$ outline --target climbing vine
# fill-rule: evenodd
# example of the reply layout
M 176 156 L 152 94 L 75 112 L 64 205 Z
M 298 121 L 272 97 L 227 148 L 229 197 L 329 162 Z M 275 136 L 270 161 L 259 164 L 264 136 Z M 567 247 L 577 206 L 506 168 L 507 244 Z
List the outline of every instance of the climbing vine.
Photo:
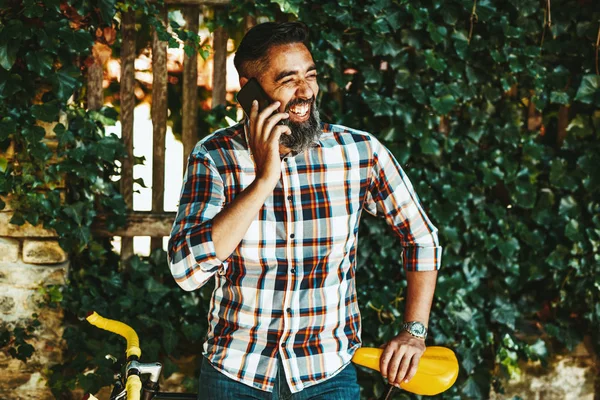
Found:
M 600 192 L 600 74 L 598 70 L 600 11 L 593 0 L 511 0 L 497 3 L 490 0 L 341 0 L 337 2 L 282 0 L 270 2 L 234 1 L 207 23 L 210 27 L 224 26 L 235 41 L 242 37 L 244 20 L 301 20 L 308 24 L 321 87 L 319 101 L 322 119 L 373 132 L 391 149 L 408 174 L 440 234 L 444 252 L 430 325 L 432 343 L 455 349 L 462 369 L 457 384 L 440 398 L 487 398 L 491 387 L 501 392 L 501 379 L 519 373 L 519 360 L 546 360 L 551 349 L 572 348 L 584 340 L 597 355 L 600 351 Z M 133 325 L 140 332 L 147 359 L 162 358 L 168 375 L 178 369 L 175 358 L 199 349 L 206 329 L 205 314 L 211 288 L 188 294 L 178 289 L 168 273 L 164 253 L 157 251 L 147 259 L 135 257 L 120 266 L 117 257 L 91 235 L 90 227 L 98 213 L 113 210 L 115 226 L 122 222 L 126 209 L 112 179 L 118 172 L 114 161 L 124 154 L 119 140 L 103 134 L 103 127 L 118 118 L 113 108 L 85 112 L 83 101 L 83 61 L 89 56 L 97 28 L 118 26 L 119 13 L 131 6 L 153 27 L 153 3 L 100 1 L 94 8 L 86 2 L 0 2 L 0 147 L 6 152 L 14 145 L 14 158 L 0 157 L 0 195 L 11 195 L 15 223 L 41 222 L 59 232 L 61 243 L 73 253 L 71 275 L 60 302 L 65 311 L 67 326 L 64 336 L 68 346 L 64 364 L 53 367 L 50 383 L 57 397 L 76 387 L 92 392 L 109 383 L 117 368 L 104 354 L 122 355 L 122 343 L 88 327 L 76 318 L 92 308 Z M 370 219 L 361 226 L 357 278 L 365 344 L 378 346 L 396 334 L 402 321 L 404 284 L 398 243 L 381 220 Z M 375 373 L 359 371 L 365 398 L 382 392 L 383 380 Z M 67 122 L 54 125 L 59 147 L 52 151 L 44 140 L 46 132 L 37 121 L 57 122 L 64 112 Z M 195 44 L 200 43 L 192 33 L 181 33 Z M 188 371 L 191 390 L 195 371 Z M 223 124 L 213 118 L 209 124 Z

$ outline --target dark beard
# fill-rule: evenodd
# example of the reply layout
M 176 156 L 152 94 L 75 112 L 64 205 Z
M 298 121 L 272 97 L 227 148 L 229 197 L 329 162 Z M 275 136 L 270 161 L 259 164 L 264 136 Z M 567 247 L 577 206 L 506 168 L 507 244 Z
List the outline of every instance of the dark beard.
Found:
M 292 101 L 286 105 L 286 112 L 291 113 L 290 108 L 296 105 L 310 103 L 309 119 L 307 121 L 300 123 L 293 122 L 288 119 L 284 120 L 284 124 L 290 127 L 291 135 L 283 134 L 280 137 L 280 144 L 288 148 L 297 153 L 304 151 L 309 148 L 311 144 L 315 143 L 322 133 L 320 117 L 314 99 L 309 101 L 297 100 Z

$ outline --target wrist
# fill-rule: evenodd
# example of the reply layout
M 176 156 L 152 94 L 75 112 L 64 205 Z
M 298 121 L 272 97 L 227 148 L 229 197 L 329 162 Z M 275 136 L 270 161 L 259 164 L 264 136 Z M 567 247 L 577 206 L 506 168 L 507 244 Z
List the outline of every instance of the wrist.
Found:
M 270 177 L 261 175 L 256 177 L 254 181 L 250 186 L 260 193 L 265 195 L 265 197 L 271 194 L 276 186 L 279 180 L 278 176 L 276 180 L 275 177 Z

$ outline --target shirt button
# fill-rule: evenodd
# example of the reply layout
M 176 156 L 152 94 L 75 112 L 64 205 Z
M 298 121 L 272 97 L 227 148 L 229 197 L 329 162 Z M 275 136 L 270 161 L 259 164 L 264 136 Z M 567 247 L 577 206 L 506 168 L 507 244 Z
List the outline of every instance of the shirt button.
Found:
M 290 237 L 291 238 L 293 239 L 295 236 L 294 234 L 291 234 Z
M 284 343 L 280 345 L 282 346 L 280 347 L 285 348 L 286 346 L 286 344 Z
M 289 313 L 291 313 L 292 309 L 291 311 L 291 308 L 287 308 L 286 311 Z
M 292 200 L 292 196 L 290 195 L 288 196 L 287 197 L 288 200 Z
M 293 267 L 291 270 L 292 273 L 295 273 L 296 271 L 295 267 L 294 269 Z

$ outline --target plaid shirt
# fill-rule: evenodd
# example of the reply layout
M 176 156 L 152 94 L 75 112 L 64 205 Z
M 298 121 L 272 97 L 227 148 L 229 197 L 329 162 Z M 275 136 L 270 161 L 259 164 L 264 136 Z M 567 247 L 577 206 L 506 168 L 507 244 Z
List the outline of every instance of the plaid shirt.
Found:
M 334 376 L 350 362 L 355 350 L 360 346 L 361 319 L 357 299 L 355 275 L 358 225 L 363 209 L 372 214 L 383 215 L 399 239 L 405 270 L 422 271 L 439 269 L 441 256 L 436 229 L 428 219 L 407 177 L 389 151 L 371 134 L 336 125 L 324 124 L 322 136 L 314 146 L 299 154 L 281 159 L 281 179 L 248 229 L 240 244 L 226 260 L 218 260 L 211 236 L 212 218 L 255 180 L 255 167 L 243 124 L 239 124 L 220 130 L 200 141 L 190 155 L 178 211 L 169 242 L 170 272 L 184 290 L 196 290 L 214 276 L 215 286 L 210 304 L 208 331 L 203 353 L 215 368 L 232 379 L 268 392 L 272 392 L 277 372 L 277 355 L 281 356 L 290 390 L 294 393 Z

